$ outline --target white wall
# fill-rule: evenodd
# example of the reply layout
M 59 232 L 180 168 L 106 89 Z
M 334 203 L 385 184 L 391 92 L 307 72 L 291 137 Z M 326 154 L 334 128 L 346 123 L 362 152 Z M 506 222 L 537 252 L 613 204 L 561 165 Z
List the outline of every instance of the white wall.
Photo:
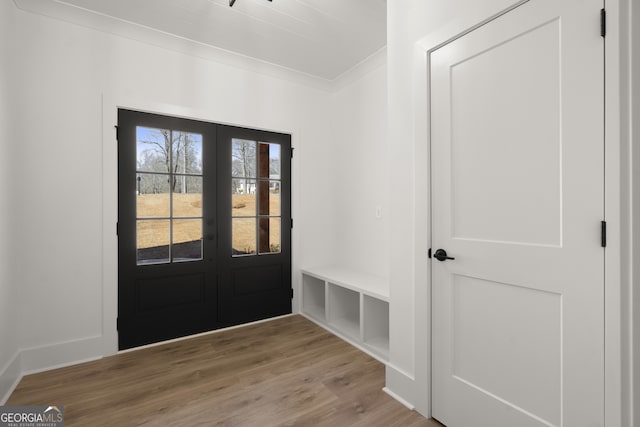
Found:
M 103 256 L 102 234 L 104 220 L 115 232 L 115 218 L 103 218 L 103 176 L 113 176 L 115 165 L 106 160 L 107 171 L 103 171 L 103 128 L 109 129 L 117 123 L 102 123 L 104 100 L 139 100 L 158 112 L 177 111 L 196 112 L 200 117 L 213 121 L 292 133 L 296 156 L 294 160 L 294 266 L 325 261 L 334 246 L 334 235 L 325 231 L 335 229 L 334 210 L 326 203 L 335 187 L 326 167 L 336 153 L 326 118 L 331 110 L 331 94 L 324 91 L 120 37 L 23 11 L 16 11 L 13 37 L 21 52 L 16 64 L 20 71 L 14 112 L 17 118 L 15 134 L 19 136 L 14 158 L 21 175 L 15 196 L 17 237 L 12 239 L 17 285 L 24 303 L 20 308 L 20 319 L 10 323 L 19 335 L 19 347 L 27 350 L 34 369 L 39 364 L 68 362 L 72 352 L 83 358 L 105 354 L 99 343 L 103 333 Z M 113 196 L 106 211 L 118 202 Z M 113 324 L 104 325 L 105 329 L 115 329 L 113 318 Z M 113 288 L 115 283 L 104 284 Z
M 16 198 L 19 220 L 15 227 L 20 235 L 15 244 L 21 296 L 30 309 L 21 311 L 20 344 L 23 349 L 98 336 L 101 330 L 101 302 L 100 298 L 101 240 L 99 235 L 101 206 L 100 190 L 101 104 L 101 79 L 104 74 L 100 66 L 99 49 L 94 49 L 102 40 L 101 35 L 75 29 L 42 17 L 19 12 L 17 18 L 17 42 L 22 53 L 17 63 L 20 70 L 19 92 L 16 110 L 20 143 L 16 155 L 21 166 L 20 190 Z
M 17 142 L 15 139 L 13 106 L 14 98 L 12 88 L 15 77 L 13 65 L 13 45 L 14 17 L 15 9 L 12 2 L 0 2 L 0 182 L 2 186 L 0 193 L 0 403 L 3 398 L 3 391 L 10 387 L 14 379 L 12 375 L 2 376 L 4 372 L 9 370 L 9 365 L 14 358 L 18 349 L 14 327 L 16 323 L 17 309 L 17 286 L 14 280 L 13 257 L 13 248 L 15 240 L 12 232 L 15 186 L 16 178 L 13 157 L 14 147 Z
M 325 173 L 334 175 L 336 188 L 330 200 L 336 215 L 337 244 L 335 250 L 335 263 L 355 270 L 385 278 L 389 276 L 389 175 L 387 163 L 386 125 L 387 105 L 386 82 L 386 67 L 384 63 L 335 93 L 333 101 L 334 123 L 332 134 L 335 144 L 335 151 Z M 376 216 L 379 209 L 380 217 Z

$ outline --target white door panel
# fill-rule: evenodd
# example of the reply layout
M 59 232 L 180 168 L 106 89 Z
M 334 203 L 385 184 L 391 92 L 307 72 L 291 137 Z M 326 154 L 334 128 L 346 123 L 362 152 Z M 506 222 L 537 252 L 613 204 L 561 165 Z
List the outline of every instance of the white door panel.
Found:
M 430 57 L 431 70 L 432 229 L 433 249 L 443 248 L 456 260 L 433 261 L 433 415 L 449 427 L 485 426 L 510 427 L 543 426 L 603 426 L 604 378 L 604 251 L 600 244 L 600 221 L 604 219 L 603 96 L 603 42 L 598 31 L 600 0 L 532 0 L 433 52 Z
M 451 106 L 451 154 L 452 230 L 454 238 L 560 246 L 561 192 L 560 170 L 561 146 L 560 124 L 558 19 L 541 26 L 450 66 Z M 513 58 L 519 56 L 519 61 L 513 64 Z M 526 102 L 519 101 L 525 96 Z

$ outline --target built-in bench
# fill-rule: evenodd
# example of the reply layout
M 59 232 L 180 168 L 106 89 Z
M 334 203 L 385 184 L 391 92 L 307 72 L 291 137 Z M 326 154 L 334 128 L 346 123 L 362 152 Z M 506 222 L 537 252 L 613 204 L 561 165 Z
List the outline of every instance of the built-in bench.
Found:
M 341 267 L 315 267 L 302 269 L 302 300 L 301 313 L 314 322 L 369 354 L 373 357 L 386 364 L 389 358 L 389 286 L 387 280 Z

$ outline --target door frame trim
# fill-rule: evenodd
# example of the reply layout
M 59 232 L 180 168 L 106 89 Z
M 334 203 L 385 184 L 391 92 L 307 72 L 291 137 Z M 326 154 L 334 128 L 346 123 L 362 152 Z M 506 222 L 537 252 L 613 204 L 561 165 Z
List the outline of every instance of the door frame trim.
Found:
M 620 24 L 629 8 L 629 0 L 607 0 L 608 32 L 605 41 L 605 175 L 605 215 L 608 222 L 608 244 L 605 255 L 605 426 L 632 425 L 632 384 L 623 378 L 631 378 L 633 363 L 632 332 L 631 271 L 633 257 L 631 251 L 631 189 L 630 138 L 627 131 L 632 123 L 621 96 L 629 90 L 629 81 L 621 78 L 622 67 L 620 48 L 629 37 L 630 29 Z M 487 18 L 487 13 L 475 12 L 464 18 L 453 21 L 416 42 L 413 51 L 413 88 L 414 212 L 415 223 L 414 254 L 426 254 L 431 242 L 430 192 L 429 124 L 423 119 L 430 116 L 428 78 L 430 52 L 528 1 L 516 1 L 508 8 Z M 420 413 L 431 416 L 431 332 L 424 334 L 415 333 L 414 350 L 415 363 L 411 387 L 393 391 L 415 404 Z M 416 255 L 413 262 L 414 313 L 413 318 L 415 331 L 431 330 L 431 275 L 429 263 Z M 387 381 L 403 383 L 394 371 L 387 370 Z M 428 363 L 416 363 L 423 359 Z

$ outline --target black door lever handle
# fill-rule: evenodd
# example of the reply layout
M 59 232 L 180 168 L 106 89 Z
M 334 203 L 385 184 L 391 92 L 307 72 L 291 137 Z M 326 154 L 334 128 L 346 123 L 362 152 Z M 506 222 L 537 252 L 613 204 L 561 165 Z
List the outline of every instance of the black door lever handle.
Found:
M 447 252 L 443 249 L 439 249 L 434 253 L 433 257 L 440 261 L 451 260 L 456 260 L 454 259 L 456 258 L 447 256 Z

